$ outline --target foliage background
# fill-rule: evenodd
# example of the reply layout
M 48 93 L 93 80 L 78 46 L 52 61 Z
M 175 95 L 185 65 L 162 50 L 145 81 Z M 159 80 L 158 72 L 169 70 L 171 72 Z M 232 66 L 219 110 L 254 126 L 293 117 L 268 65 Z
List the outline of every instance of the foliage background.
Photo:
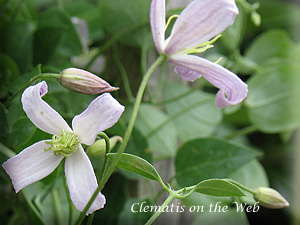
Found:
M 176 186 L 186 182 L 180 175 L 196 155 L 185 153 L 186 144 L 195 139 L 202 143 L 210 142 L 216 138 L 226 139 L 259 150 L 261 154 L 255 159 L 247 155 L 231 161 L 236 167 L 234 172 L 223 165 L 217 165 L 211 160 L 204 171 L 210 171 L 210 177 L 224 176 L 233 178 L 253 188 L 268 184 L 280 192 L 290 202 L 291 207 L 281 210 L 270 210 L 262 207 L 258 213 L 237 214 L 236 212 L 203 214 L 163 214 L 157 223 L 164 224 L 165 220 L 178 224 L 298 224 L 300 175 L 300 160 L 297 133 L 300 123 L 300 103 L 298 98 L 300 83 L 299 69 L 300 51 L 300 7 L 298 1 L 260 0 L 247 2 L 260 4 L 256 12 L 243 0 L 237 0 L 240 12 L 233 26 L 225 31 L 214 47 L 203 56 L 214 61 L 223 56 L 221 64 L 239 75 L 249 86 L 249 94 L 247 100 L 242 104 L 220 111 L 216 109 L 214 102 L 215 89 L 202 79 L 193 83 L 183 83 L 173 71 L 173 67 L 166 64 L 162 65 L 150 82 L 131 140 L 126 151 L 140 156 L 153 163 L 166 181 L 176 175 L 171 181 Z M 100 76 L 114 86 L 120 87 L 120 91 L 112 94 L 127 108 L 119 123 L 107 132 L 110 136 L 123 135 L 130 112 L 133 97 L 148 66 L 156 57 L 149 24 L 149 10 L 150 0 L 42 0 L 0 0 L 0 72 L 1 78 L 0 103 L 0 157 L 1 163 L 6 161 L 11 151 L 17 153 L 26 147 L 49 136 L 34 127 L 22 110 L 19 95 L 10 103 L 10 97 L 32 77 L 42 72 L 51 72 L 58 73 L 65 68 L 74 67 L 87 69 Z M 68 206 L 67 196 L 64 189 L 63 168 L 59 167 L 53 174 L 41 181 L 26 188 L 24 193 L 14 194 L 10 180 L 4 170 L 0 170 L 1 180 L 0 217 L 3 224 L 40 224 L 28 205 L 31 201 L 44 217 L 47 224 L 67 224 Z M 128 212 L 133 202 L 142 202 L 144 198 L 151 204 L 155 204 L 155 200 L 161 201 L 159 188 L 153 183 L 126 171 L 118 170 L 110 179 L 103 192 L 108 200 L 106 207 L 95 214 L 94 224 L 142 224 L 151 215 L 143 213 L 135 214 Z M 50 92 L 43 98 L 68 121 L 85 109 L 94 96 L 86 96 L 63 89 L 56 80 L 47 80 Z M 212 198 L 199 194 L 194 194 L 191 198 L 184 200 L 186 205 L 211 203 L 219 200 L 228 205 L 233 199 Z M 188 2 L 178 1 L 180 7 L 169 7 L 168 16 L 181 11 Z M 90 156 L 96 171 L 101 168 L 102 158 Z M 254 25 L 258 17 L 256 13 L 262 17 L 260 26 Z M 198 179 L 208 178 L 200 175 L 199 170 L 195 170 Z M 209 152 L 200 157 L 209 161 Z M 220 146 L 215 154 L 225 151 Z M 251 199 L 242 199 L 250 204 Z M 220 175 L 220 168 L 225 173 Z M 73 217 L 77 215 L 75 210 Z

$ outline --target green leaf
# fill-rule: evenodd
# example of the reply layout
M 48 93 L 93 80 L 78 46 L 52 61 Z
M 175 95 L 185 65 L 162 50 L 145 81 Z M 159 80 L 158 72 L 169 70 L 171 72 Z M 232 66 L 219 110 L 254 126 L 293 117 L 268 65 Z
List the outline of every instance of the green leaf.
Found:
M 251 78 L 248 83 L 249 94 L 245 102 L 248 109 L 250 120 L 261 130 L 265 132 L 273 133 L 291 130 L 298 128 L 300 125 L 300 107 L 299 96 L 300 92 L 299 88 L 300 84 L 300 77 L 298 76 L 299 66 L 276 64 L 265 68 L 253 76 Z
M 36 25 L 34 23 L 30 22 L 17 22 L 19 23 L 14 23 L 10 25 L 6 32 L 4 32 L 3 42 L 1 43 L 3 50 L 3 52 L 12 57 L 12 58 L 18 65 L 21 72 L 25 72 L 28 68 L 32 61 L 32 56 L 33 52 L 32 51 L 33 39 L 34 33 L 36 29 Z
M 274 30 L 270 30 L 265 32 L 256 38 L 250 46 L 246 51 L 244 56 L 250 59 L 254 62 L 260 65 L 262 65 L 271 60 L 274 60 L 274 58 L 280 59 L 285 58 L 285 59 L 289 57 L 294 45 L 290 38 L 289 34 L 285 31 L 283 30 L 278 29 Z
M 75 28 L 71 21 L 71 18 L 63 11 L 59 9 L 50 9 L 43 13 L 41 18 L 39 21 L 38 29 L 35 35 L 34 48 L 34 64 L 42 63 L 46 63 L 52 56 L 58 49 L 62 55 L 69 56 L 79 55 L 82 51 L 82 46 L 79 37 Z
M 152 154 L 147 150 L 149 149 L 147 139 L 137 130 L 135 129 L 134 128 L 126 148 L 126 153 L 132 154 L 140 157 L 144 159 L 150 163 L 152 162 Z M 124 170 L 121 170 L 121 173 L 127 177 L 129 179 L 138 179 L 141 177 L 137 175 Z M 118 135 L 122 135 L 124 134 L 120 134 Z
M 137 156 L 125 153 L 123 153 L 119 162 L 117 166 L 128 171 L 135 173 L 150 179 L 152 180 L 161 181 L 161 179 L 155 168 L 148 162 L 145 160 Z M 117 153 L 109 153 L 108 156 L 111 161 L 115 160 L 116 156 L 117 158 Z
M 171 99 L 175 100 L 171 102 L 166 104 L 167 112 L 172 119 L 176 127 L 179 136 L 182 141 L 185 141 L 201 137 L 206 137 L 212 134 L 216 129 L 222 119 L 222 115 L 221 111 L 216 108 L 215 101 L 215 96 L 208 94 L 195 90 L 189 88 L 179 84 L 173 83 L 168 83 L 164 90 L 164 95 L 166 100 Z
M 233 196 L 246 196 L 240 188 L 233 184 L 225 180 L 221 179 L 208 179 L 210 180 L 205 180 L 196 185 L 195 190 L 196 191 L 203 194 L 214 196 L 230 197 Z
M 0 138 L 0 142 L 6 143 L 6 141 L 9 135 L 8 122 L 7 114 L 7 110 L 4 105 L 3 105 L 1 101 L 0 104 L 0 131 L 1 129 Z
M 258 12 L 262 17 L 261 29 L 265 29 L 276 28 L 280 27 L 286 30 L 292 30 L 298 27 L 299 26 L 300 16 L 300 9 L 296 2 L 290 2 L 279 0 L 262 0 L 264 1 L 259 1 L 260 5 L 259 9 L 258 7 Z M 294 34 L 292 35 L 297 35 L 298 40 L 299 40 L 299 36 L 298 32 L 290 32 Z
M 135 30 L 124 36 L 119 40 L 124 43 L 135 46 L 149 46 L 153 44 L 149 22 L 150 0 L 113 0 L 115 1 L 107 0 L 100 0 L 99 3 L 100 10 L 103 23 L 106 29 L 114 35 L 118 34 L 123 31 L 129 29 L 136 28 Z
M 211 138 L 203 138 L 190 141 L 181 146 L 177 153 L 175 160 L 176 178 L 178 182 L 181 186 L 189 186 L 194 185 L 205 179 L 218 178 L 223 178 L 227 177 L 246 163 L 250 161 L 258 155 L 258 152 L 253 150 L 248 147 L 236 144 L 223 140 Z
M 27 117 L 21 117 L 20 119 L 15 122 L 12 128 L 10 138 L 10 145 L 16 147 L 21 145 L 25 143 L 32 137 L 36 130 L 36 127 L 32 123 Z
M 139 130 L 148 141 L 149 146 L 150 150 L 158 154 L 163 157 L 167 157 L 174 156 L 176 152 L 177 148 L 177 132 L 172 119 L 166 114 L 160 110 L 151 105 L 147 104 L 141 104 L 136 122 L 134 127 Z M 126 121 L 128 121 L 131 114 L 132 110 L 131 106 L 128 106 L 122 118 Z

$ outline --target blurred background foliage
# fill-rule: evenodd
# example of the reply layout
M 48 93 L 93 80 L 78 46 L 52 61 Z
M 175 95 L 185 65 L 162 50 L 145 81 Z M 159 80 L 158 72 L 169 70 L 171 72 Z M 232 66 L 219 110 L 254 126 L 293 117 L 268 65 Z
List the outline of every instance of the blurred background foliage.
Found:
M 258 213 L 237 213 L 234 209 L 227 213 L 199 213 L 173 216 L 163 215 L 173 224 L 299 224 L 299 193 L 300 162 L 299 149 L 295 146 L 296 132 L 300 125 L 300 102 L 298 97 L 300 92 L 300 5 L 298 1 L 278 0 L 236 0 L 240 11 L 233 26 L 227 29 L 216 43 L 214 48 L 207 51 L 203 57 L 215 61 L 222 57 L 220 64 L 239 75 L 249 85 L 249 95 L 244 103 L 219 111 L 214 104 L 216 89 L 201 78 L 193 83 L 185 83 L 177 79 L 172 66 L 163 64 L 151 80 L 126 152 L 137 155 L 156 165 L 159 172 L 172 171 L 164 176 L 166 182 L 170 180 L 173 187 L 180 187 L 206 178 L 230 177 L 252 188 L 269 185 L 279 191 L 291 203 L 291 207 L 281 210 L 270 210 L 262 207 Z M 19 96 L 11 100 L 12 95 L 34 76 L 42 72 L 58 73 L 69 66 L 90 70 L 121 90 L 112 94 L 127 108 L 121 120 L 107 132 L 110 136 L 117 135 L 123 136 L 130 114 L 135 94 L 144 73 L 157 54 L 153 44 L 149 22 L 150 0 L 0 0 L 0 100 L 0 157 L 1 163 L 31 144 L 51 137 L 35 127 L 23 112 Z M 65 191 L 62 165 L 53 174 L 15 194 L 9 178 L 4 170 L 0 170 L 1 179 L 0 216 L 2 224 L 67 224 L 70 218 L 76 219 L 78 211 L 69 208 L 67 195 Z M 143 224 L 152 213 L 130 213 L 132 203 L 145 201 L 149 204 L 156 204 L 162 192 L 153 183 L 135 174 L 119 169 L 113 175 L 102 192 L 108 200 L 105 208 L 95 213 L 94 224 Z M 47 80 L 50 92 L 43 98 L 69 122 L 76 115 L 83 111 L 95 96 L 87 96 L 66 90 L 55 80 Z M 230 206 L 233 199 L 210 197 L 197 193 L 184 200 L 185 205 L 204 205 L 219 201 Z M 178 7 L 170 1 L 167 16 L 179 13 L 188 2 L 181 0 Z M 96 172 L 101 168 L 103 158 L 90 156 Z M 184 173 L 191 169 L 194 161 L 198 167 L 193 171 L 194 179 Z M 254 203 L 251 197 L 243 198 L 241 202 Z M 202 155 L 194 154 L 192 148 L 202 150 Z M 216 162 L 216 155 L 225 163 Z M 164 224 L 162 219 L 156 224 Z M 226 151 L 233 156 L 228 158 Z

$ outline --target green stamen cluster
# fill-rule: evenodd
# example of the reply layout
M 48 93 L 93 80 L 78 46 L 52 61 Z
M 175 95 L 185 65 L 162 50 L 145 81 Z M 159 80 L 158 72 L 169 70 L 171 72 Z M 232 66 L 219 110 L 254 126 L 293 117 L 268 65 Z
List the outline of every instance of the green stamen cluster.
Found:
M 65 157 L 69 157 L 74 152 L 76 152 L 80 142 L 79 141 L 77 136 L 73 133 L 62 130 L 61 133 L 63 134 L 59 135 L 53 135 L 52 137 L 52 141 L 46 141 L 46 143 L 51 145 L 52 146 L 47 149 L 44 149 L 44 151 L 46 151 L 53 150 L 55 155 L 57 156 L 62 155 Z

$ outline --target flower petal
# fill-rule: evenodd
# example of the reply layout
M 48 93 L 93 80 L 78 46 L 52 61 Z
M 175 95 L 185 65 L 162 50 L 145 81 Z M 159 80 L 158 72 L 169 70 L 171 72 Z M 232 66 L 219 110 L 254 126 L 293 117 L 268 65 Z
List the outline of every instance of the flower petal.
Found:
M 238 9 L 235 4 L 235 0 L 220 0 L 216 1 L 206 0 L 196 0 L 190 4 L 184 9 L 175 23 L 170 36 L 166 42 L 165 53 L 169 56 L 181 50 L 186 48 L 195 47 L 211 39 L 223 31 L 229 26 L 233 24 L 235 18 L 238 13 Z
M 114 125 L 119 119 L 124 110 L 124 106 L 123 106 L 115 99 L 108 93 L 105 93 L 93 100 L 85 111 L 84 111 L 79 115 L 75 116 L 72 122 L 73 129 L 75 134 L 79 137 L 81 143 L 89 145 L 93 144 L 98 133 L 107 129 Z
M 247 97 L 248 89 L 247 85 L 236 75 L 223 67 L 215 63 L 209 61 L 200 57 L 193 55 L 178 55 L 170 57 L 170 61 L 183 67 L 187 67 L 186 71 L 192 70 L 195 71 L 194 75 L 198 73 L 200 78 L 200 74 L 213 85 L 220 89 L 216 97 L 216 104 L 219 109 L 226 107 L 230 105 L 235 105 L 241 102 Z M 182 77 L 187 77 L 189 76 L 183 72 Z M 185 71 L 181 69 L 178 72 Z
M 184 79 L 188 81 L 194 81 L 199 78 L 202 77 L 200 76 L 202 75 L 197 72 L 193 70 L 189 69 L 186 67 L 178 65 L 177 67 L 176 65 L 174 72 L 175 72 L 181 75 L 183 78 Z
M 89 159 L 83 149 L 81 145 L 79 145 L 78 150 L 71 155 L 71 156 L 66 158 L 65 167 L 66 180 L 70 194 L 71 199 L 74 205 L 79 211 L 83 211 L 86 205 L 97 188 L 98 186 L 95 174 L 91 163 Z M 104 196 L 100 192 L 86 214 L 89 214 L 101 208 L 103 208 L 106 201 Z
M 69 132 L 73 132 L 63 118 L 50 106 L 46 102 L 41 99 L 47 92 L 47 85 L 45 81 L 43 81 L 35 85 L 29 87 L 23 92 L 21 100 L 23 105 L 23 108 L 28 117 L 32 122 L 37 127 L 45 132 L 52 134 L 60 134 L 62 129 Z
M 37 181 L 42 179 L 47 176 L 54 171 L 54 169 L 58 166 L 60 162 L 63 158 L 62 156 L 55 156 L 52 150 L 46 152 L 43 150 L 49 148 L 50 145 L 46 144 L 45 141 L 41 141 L 32 145 L 25 149 L 15 156 L 9 159 L 5 162 L 2 165 L 6 172 L 10 177 L 12 181 L 15 191 L 18 192 L 25 187 Z
M 165 0 L 152 0 L 151 4 L 150 13 L 150 22 L 152 33 L 153 38 L 156 48 L 159 53 L 163 52 L 164 48 L 165 30 L 166 23 L 165 18 L 166 17 L 165 12 Z

